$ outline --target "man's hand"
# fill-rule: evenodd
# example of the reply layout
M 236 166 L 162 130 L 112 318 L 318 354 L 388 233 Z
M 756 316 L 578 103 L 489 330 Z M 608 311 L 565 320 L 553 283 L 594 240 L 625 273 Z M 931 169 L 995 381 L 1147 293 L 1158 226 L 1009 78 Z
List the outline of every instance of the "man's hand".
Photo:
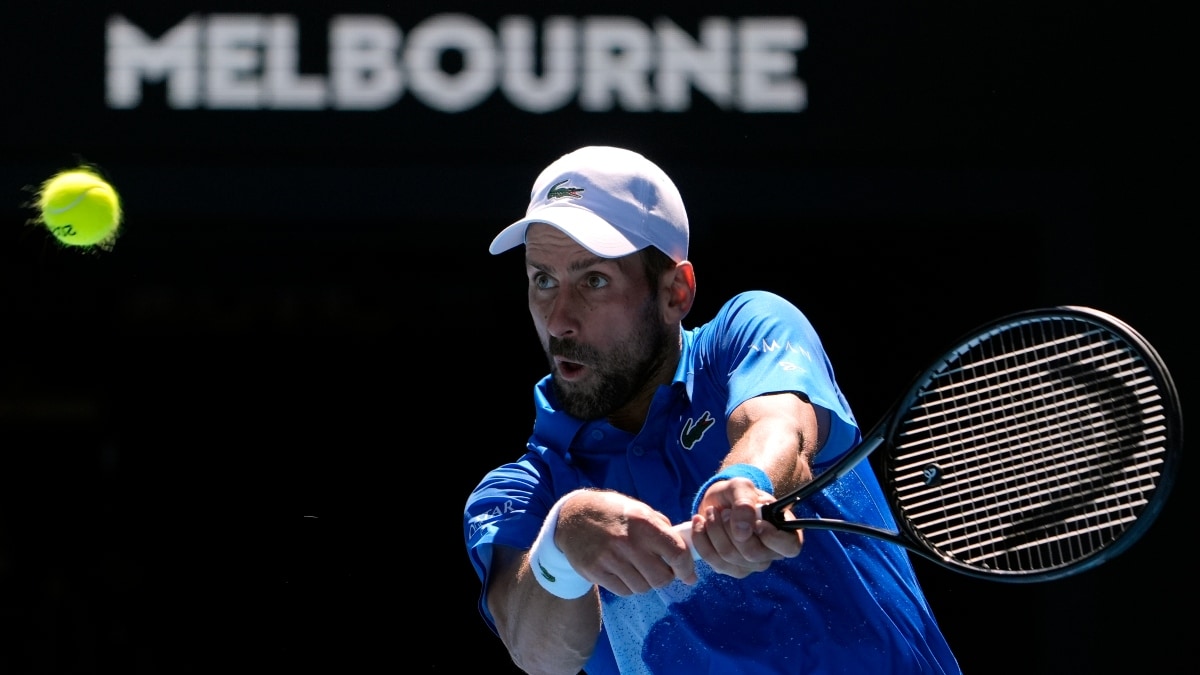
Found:
M 675 578 L 691 585 L 697 581 L 693 558 L 686 542 L 666 516 L 640 501 L 612 491 L 579 490 L 563 503 L 554 542 L 567 556 L 575 570 L 586 579 L 620 596 L 638 594 L 669 585 Z
M 756 488 L 752 481 L 744 477 L 715 482 L 710 486 L 701 503 L 700 513 L 693 517 L 692 543 L 698 554 L 718 572 L 738 578 L 744 578 L 752 573 L 766 570 L 773 561 L 798 555 L 803 544 L 803 532 L 780 530 L 759 517 L 759 507 L 774 500 L 773 495 Z

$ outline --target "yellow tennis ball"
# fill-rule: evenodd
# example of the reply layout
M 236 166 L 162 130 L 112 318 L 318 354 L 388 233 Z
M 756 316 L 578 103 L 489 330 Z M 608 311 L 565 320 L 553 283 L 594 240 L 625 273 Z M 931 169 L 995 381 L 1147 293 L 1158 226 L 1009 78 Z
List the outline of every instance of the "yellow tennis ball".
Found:
M 122 210 L 119 195 L 109 183 L 92 170 L 82 167 L 60 172 L 43 183 L 38 194 L 37 205 L 43 223 L 60 242 L 68 245 L 85 247 L 110 245 L 118 233 L 122 219 Z

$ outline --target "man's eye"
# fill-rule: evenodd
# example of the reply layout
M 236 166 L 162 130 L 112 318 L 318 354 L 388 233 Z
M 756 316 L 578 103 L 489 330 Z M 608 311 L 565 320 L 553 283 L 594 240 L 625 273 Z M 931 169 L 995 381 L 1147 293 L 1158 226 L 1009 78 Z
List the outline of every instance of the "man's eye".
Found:
M 543 290 L 554 287 L 555 284 L 552 278 L 544 274 L 538 274 L 533 277 L 532 282 L 535 287 L 541 290 Z
M 602 288 L 608 285 L 608 279 L 602 276 L 595 275 L 587 277 L 586 282 L 587 287 L 593 289 Z

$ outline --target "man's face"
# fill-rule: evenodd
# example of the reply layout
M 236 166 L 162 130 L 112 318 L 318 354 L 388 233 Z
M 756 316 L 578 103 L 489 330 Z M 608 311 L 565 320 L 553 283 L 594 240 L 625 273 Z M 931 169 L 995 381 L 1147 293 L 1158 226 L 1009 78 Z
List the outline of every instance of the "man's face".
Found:
M 613 259 L 597 257 L 554 227 L 534 223 L 526 234 L 526 260 L 529 308 L 538 336 L 549 360 L 555 393 L 563 410 L 580 419 L 596 419 L 610 415 L 630 401 L 657 375 L 670 349 L 669 331 L 658 306 L 658 292 L 646 277 L 639 254 Z

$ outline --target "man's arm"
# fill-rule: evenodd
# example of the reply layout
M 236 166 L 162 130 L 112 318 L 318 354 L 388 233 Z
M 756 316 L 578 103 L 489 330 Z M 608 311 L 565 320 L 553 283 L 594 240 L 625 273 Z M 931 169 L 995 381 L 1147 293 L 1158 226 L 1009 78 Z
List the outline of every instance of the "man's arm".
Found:
M 821 447 L 830 423 L 829 412 L 793 392 L 754 397 L 739 405 L 730 416 L 727 427 L 731 450 L 722 464 L 722 471 L 741 466 L 759 469 L 771 483 L 775 494 L 784 494 L 812 480 L 811 459 Z M 700 503 L 698 530 L 692 534 L 698 552 L 720 572 L 740 577 L 766 569 L 774 560 L 797 555 L 803 543 L 803 532 L 783 532 L 758 518 L 757 507 L 771 501 L 774 495 L 760 490 L 750 478 L 736 477 L 710 484 Z
M 596 588 L 578 599 L 569 600 L 556 597 L 542 588 L 533 577 L 528 561 L 528 552 L 504 546 L 494 546 L 493 565 L 487 600 L 501 639 L 515 664 L 530 675 L 552 674 L 577 675 L 592 654 L 600 629 L 600 607 Z
M 592 654 L 601 627 L 601 613 L 596 583 L 617 595 L 626 596 L 664 587 L 677 578 L 691 584 L 698 580 L 688 546 L 665 516 L 642 502 L 614 491 L 582 489 L 569 493 L 551 513 L 558 512 L 553 539 L 574 572 L 594 587 L 577 599 L 563 599 L 547 591 L 534 576 L 528 552 L 507 547 L 495 546 L 492 575 L 486 598 L 500 636 L 515 663 L 528 673 L 578 673 Z

